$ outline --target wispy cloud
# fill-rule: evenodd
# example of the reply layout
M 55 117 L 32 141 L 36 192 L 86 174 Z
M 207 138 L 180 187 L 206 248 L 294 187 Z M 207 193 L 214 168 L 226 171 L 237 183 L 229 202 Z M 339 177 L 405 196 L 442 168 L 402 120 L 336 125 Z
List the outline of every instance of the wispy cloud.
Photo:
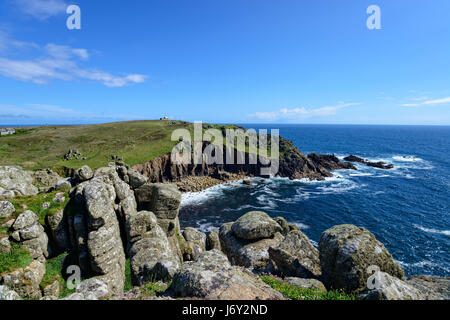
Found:
M 445 97 L 447 98 L 433 99 L 429 100 L 421 99 L 425 101 L 423 101 L 415 103 L 405 103 L 400 105 L 400 106 L 405 107 L 413 107 L 426 106 L 435 105 L 446 104 L 450 104 L 450 97 Z M 428 99 L 428 97 L 425 98 Z M 413 100 L 415 99 L 410 99 Z
M 12 39 L 3 33 L 0 33 L 0 74 L 7 77 L 22 81 L 32 82 L 38 84 L 46 84 L 53 80 L 68 80 L 83 79 L 99 82 L 108 87 L 122 87 L 133 84 L 145 82 L 148 76 L 141 74 L 132 74 L 114 75 L 105 71 L 93 68 L 82 67 L 81 64 L 89 61 L 90 55 L 87 49 L 77 48 L 73 48 L 69 46 L 50 43 L 42 46 L 29 42 L 23 42 Z M 27 47 L 33 51 L 29 53 L 34 57 L 28 59 L 18 59 L 7 55 L 20 53 L 19 49 Z
M 12 0 L 18 9 L 25 14 L 39 20 L 45 20 L 51 17 L 56 16 L 60 14 L 64 14 L 68 5 L 65 1 L 61 0 Z
M 281 120 L 298 120 L 316 117 L 324 117 L 333 115 L 337 114 L 338 110 L 348 107 L 358 105 L 361 103 L 341 103 L 331 106 L 326 106 L 318 108 L 311 109 L 307 109 L 303 107 L 290 109 L 284 108 L 276 111 L 262 112 L 257 112 L 249 117 L 268 121 Z

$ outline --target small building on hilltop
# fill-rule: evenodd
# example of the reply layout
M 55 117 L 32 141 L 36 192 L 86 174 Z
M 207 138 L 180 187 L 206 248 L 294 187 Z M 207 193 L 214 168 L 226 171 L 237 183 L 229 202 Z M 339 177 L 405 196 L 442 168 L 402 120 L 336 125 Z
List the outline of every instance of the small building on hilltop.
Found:
M 11 128 L 0 128 L 0 136 L 10 135 L 15 134 L 15 129 Z
M 170 119 L 166 116 L 161 118 L 159 119 L 161 120 L 168 120 Z

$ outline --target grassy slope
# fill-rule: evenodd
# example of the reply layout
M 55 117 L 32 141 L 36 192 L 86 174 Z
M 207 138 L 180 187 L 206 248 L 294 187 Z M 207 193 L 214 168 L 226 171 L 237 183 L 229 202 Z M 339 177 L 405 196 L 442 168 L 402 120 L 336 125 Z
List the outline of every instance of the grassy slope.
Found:
M 34 170 L 42 168 L 60 167 L 77 168 L 86 165 L 95 168 L 107 165 L 111 160 L 110 155 L 122 156 L 127 164 L 132 165 L 145 162 L 153 159 L 162 154 L 170 152 L 179 141 L 171 141 L 171 134 L 176 129 L 183 128 L 190 129 L 192 138 L 193 124 L 188 122 L 167 120 L 163 121 L 155 120 L 147 121 L 133 121 L 91 125 L 63 126 L 51 126 L 27 128 L 18 128 L 16 135 L 0 137 L 0 165 L 19 165 L 27 169 Z M 64 161 L 63 156 L 70 149 L 77 149 L 87 160 L 76 160 Z M 213 126 L 218 129 L 236 127 L 232 125 L 218 126 Z

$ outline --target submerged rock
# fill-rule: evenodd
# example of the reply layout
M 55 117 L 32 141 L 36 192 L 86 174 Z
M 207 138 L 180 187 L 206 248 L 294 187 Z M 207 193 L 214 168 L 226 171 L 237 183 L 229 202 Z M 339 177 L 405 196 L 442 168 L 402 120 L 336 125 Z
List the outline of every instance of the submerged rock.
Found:
M 404 280 L 404 272 L 401 267 L 397 264 L 382 243 L 377 240 L 374 235 L 367 230 L 353 225 L 338 225 L 329 229 L 322 233 L 319 244 L 320 262 L 322 269 L 322 274 L 325 285 L 330 288 L 339 289 L 343 289 L 349 292 L 360 292 L 366 287 L 368 277 L 372 274 L 368 268 L 372 266 L 377 266 L 380 270 L 400 279 Z
M 394 165 L 385 163 L 381 161 L 377 162 L 372 162 L 353 155 L 352 155 L 345 157 L 344 160 L 352 162 L 356 162 L 361 163 L 365 165 L 382 169 L 390 169 L 394 168 Z

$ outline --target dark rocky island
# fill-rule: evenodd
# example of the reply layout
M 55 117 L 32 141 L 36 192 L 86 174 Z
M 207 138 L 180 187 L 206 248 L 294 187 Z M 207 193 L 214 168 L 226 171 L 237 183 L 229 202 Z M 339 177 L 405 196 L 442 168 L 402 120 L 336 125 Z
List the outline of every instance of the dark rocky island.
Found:
M 377 168 L 389 170 L 394 168 L 394 165 L 392 164 L 388 164 L 384 162 L 381 161 L 377 162 L 372 162 L 362 158 L 352 155 L 351 155 L 344 158 L 345 161 L 354 162 L 360 163 L 365 165 Z

